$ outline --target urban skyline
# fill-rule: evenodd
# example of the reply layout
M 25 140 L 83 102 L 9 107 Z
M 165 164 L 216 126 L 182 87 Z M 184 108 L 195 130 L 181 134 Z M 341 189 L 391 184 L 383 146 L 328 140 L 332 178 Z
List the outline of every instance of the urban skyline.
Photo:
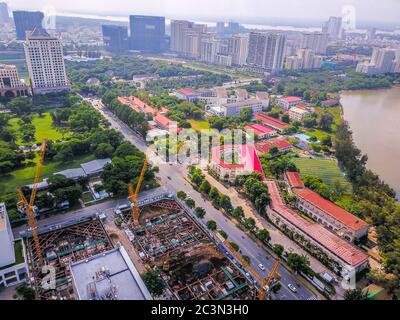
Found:
M 353 6 L 358 22 L 382 22 L 398 24 L 398 12 L 400 12 L 400 2 L 393 0 L 385 0 L 371 12 L 370 7 L 377 3 L 372 0 L 330 0 L 326 1 L 308 0 L 300 2 L 293 0 L 285 0 L 277 2 L 272 0 L 252 0 L 248 1 L 240 0 L 225 0 L 216 2 L 211 0 L 202 1 L 196 10 L 193 10 L 193 3 L 179 0 L 155 0 L 150 3 L 146 2 L 131 3 L 124 0 L 117 0 L 112 3 L 101 0 L 86 0 L 81 2 L 79 12 L 76 11 L 73 3 L 69 4 L 59 0 L 39 0 L 34 3 L 26 3 L 22 0 L 8 0 L 9 7 L 13 9 L 39 10 L 52 5 L 60 15 L 66 14 L 71 15 L 75 14 L 123 17 L 127 12 L 140 15 L 161 15 L 171 19 L 183 19 L 187 17 L 194 19 L 210 19 L 216 21 L 222 19 L 234 19 L 244 23 L 259 23 L 263 20 L 273 19 L 277 24 L 278 21 L 301 20 L 317 23 L 326 20 L 330 15 L 340 16 L 344 6 Z M 225 14 L 215 14 L 215 12 L 222 12 Z M 118 10 L 119 7 L 124 7 L 124 10 Z

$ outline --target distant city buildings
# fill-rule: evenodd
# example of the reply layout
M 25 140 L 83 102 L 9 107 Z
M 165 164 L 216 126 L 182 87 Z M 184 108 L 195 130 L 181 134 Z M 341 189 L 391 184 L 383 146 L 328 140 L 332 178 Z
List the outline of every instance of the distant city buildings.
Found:
M 8 65 L 0 64 L 0 96 L 10 98 L 21 96 L 28 96 L 28 90 L 25 83 L 21 80 L 19 76 L 17 67 L 14 65 Z
M 331 16 L 327 22 L 324 25 L 322 29 L 323 33 L 327 33 L 330 39 L 339 39 L 341 36 L 343 31 L 342 26 L 342 19 L 341 17 L 337 17 Z
M 108 52 L 117 53 L 122 53 L 128 49 L 128 32 L 127 27 L 122 26 L 110 25 L 103 25 L 102 30 L 104 47 Z
M 12 22 L 11 21 L 11 19 L 9 15 L 8 7 L 7 3 L 3 2 L 0 2 L 0 24 L 4 24 Z
M 328 42 L 328 34 L 319 32 L 314 32 L 310 33 L 302 33 L 301 36 L 299 49 L 311 49 L 314 53 L 318 54 L 325 55 L 326 53 Z
M 165 50 L 165 17 L 157 16 L 152 16 L 130 15 L 130 45 L 131 49 L 136 50 L 155 53 L 159 53 Z
M 54 92 L 69 91 L 69 86 L 65 68 L 62 45 L 59 39 L 49 35 L 42 27 L 36 27 L 27 37 L 24 47 L 27 65 L 33 94 L 44 94 Z
M 16 30 L 17 40 L 25 40 L 26 38 L 26 33 L 30 31 L 32 31 L 37 27 L 41 27 L 42 25 L 42 21 L 44 17 L 43 13 L 38 11 L 34 12 L 28 11 L 13 11 L 13 16 Z
M 299 49 L 296 54 L 297 55 L 293 56 L 286 57 L 285 62 L 285 69 L 290 70 L 310 70 L 317 69 L 321 68 L 322 62 L 323 61 L 322 56 L 315 55 L 313 51 L 310 49 Z
M 283 69 L 284 59 L 284 51 L 286 39 L 284 35 L 274 33 L 258 32 L 251 32 L 249 38 L 249 43 L 247 60 L 247 64 L 250 66 L 257 67 L 273 73 L 278 72 Z
M 356 69 L 357 72 L 365 73 L 370 75 L 377 74 L 388 73 L 392 72 L 396 73 L 400 72 L 400 50 L 398 50 L 387 48 L 374 48 L 370 61 L 363 61 L 358 63 Z

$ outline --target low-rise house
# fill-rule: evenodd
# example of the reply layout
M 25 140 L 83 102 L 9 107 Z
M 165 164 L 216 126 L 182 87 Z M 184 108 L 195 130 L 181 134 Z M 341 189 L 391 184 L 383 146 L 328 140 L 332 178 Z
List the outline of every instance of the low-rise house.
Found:
M 279 154 L 283 154 L 291 151 L 292 149 L 292 145 L 287 141 L 283 139 L 275 138 L 274 139 L 266 140 L 259 142 L 255 144 L 256 150 L 261 154 L 265 154 L 270 153 L 270 149 L 274 147 L 275 147 L 279 150 Z
M 369 224 L 328 200 L 325 199 L 310 189 L 305 188 L 303 189 L 297 189 L 293 191 L 297 195 L 298 199 L 296 204 L 299 209 L 311 217 L 316 221 L 339 235 L 349 241 L 354 241 L 355 239 L 359 239 L 368 235 Z
M 268 139 L 276 136 L 277 135 L 277 131 L 269 127 L 265 126 L 261 124 L 252 124 L 254 125 L 249 125 L 244 127 L 244 129 L 248 132 L 254 133 L 255 136 L 259 139 Z
M 335 99 L 328 99 L 330 100 L 325 100 L 320 102 L 321 106 L 326 107 L 330 107 L 337 106 L 339 103 L 339 101 Z
M 255 119 L 260 120 L 264 124 L 276 130 L 280 133 L 282 133 L 285 129 L 289 127 L 289 124 L 286 123 L 275 118 L 274 118 L 262 113 L 258 114 L 255 114 L 254 117 Z
M 301 98 L 293 96 L 290 97 L 285 97 L 277 99 L 276 102 L 279 105 L 285 110 L 289 110 L 290 108 L 294 107 L 299 104 L 303 104 L 303 100 Z
M 262 167 L 256 152 L 254 146 L 250 145 L 222 145 L 212 149 L 211 154 L 210 169 L 216 173 L 220 178 L 233 183 L 238 175 L 249 175 L 253 172 L 259 172 L 264 178 Z
M 99 175 L 104 171 L 104 167 L 108 164 L 112 162 L 110 158 L 107 158 L 103 159 L 98 159 L 85 163 L 81 164 L 81 167 L 86 175 L 86 176 L 90 177 Z
M 296 107 L 292 107 L 288 112 L 290 120 L 296 121 L 300 121 L 305 117 L 311 114 L 311 112 L 305 108 Z
M 290 233 L 299 244 L 305 247 L 317 256 L 323 256 L 326 263 L 336 272 L 341 274 L 346 280 L 368 267 L 368 255 L 362 251 L 333 233 L 320 224 L 311 222 L 302 217 L 294 211 L 286 206 L 279 192 L 278 184 L 271 179 L 266 181 L 271 199 L 271 203 L 266 210 L 268 218 L 280 229 L 287 233 Z

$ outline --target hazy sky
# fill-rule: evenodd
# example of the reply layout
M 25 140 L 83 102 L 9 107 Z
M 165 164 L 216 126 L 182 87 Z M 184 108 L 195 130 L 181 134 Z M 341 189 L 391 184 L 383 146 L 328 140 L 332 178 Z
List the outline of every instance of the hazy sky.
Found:
M 144 14 L 163 15 L 169 18 L 225 18 L 237 19 L 260 18 L 288 18 L 318 20 L 324 20 L 331 15 L 341 15 L 342 7 L 346 5 L 354 6 L 357 19 L 361 21 L 376 21 L 398 23 L 400 26 L 400 0 L 78 0 L 6 0 L 11 9 L 39 10 L 46 6 L 53 5 L 58 13 L 75 13 L 116 16 L 126 16 L 130 14 Z

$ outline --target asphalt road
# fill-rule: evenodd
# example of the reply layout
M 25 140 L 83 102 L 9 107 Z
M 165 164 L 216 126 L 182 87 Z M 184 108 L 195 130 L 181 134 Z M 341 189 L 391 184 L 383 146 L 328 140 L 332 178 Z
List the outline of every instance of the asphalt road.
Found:
M 271 270 L 275 260 L 262 248 L 256 244 L 253 240 L 237 227 L 218 210 L 213 207 L 209 202 L 203 199 L 202 195 L 193 189 L 185 179 L 187 172 L 186 166 L 177 164 L 171 165 L 164 163 L 158 165 L 160 170 L 157 176 L 163 186 L 170 192 L 175 192 L 183 190 L 195 201 L 197 206 L 203 207 L 206 211 L 206 215 L 203 221 L 212 220 L 217 222 L 218 228 L 223 229 L 229 236 L 228 241 L 237 243 L 240 247 L 241 253 L 250 257 L 252 268 L 264 277 L 267 277 L 269 270 Z M 279 272 L 281 276 L 281 280 L 282 288 L 279 292 L 278 297 L 283 300 L 306 300 L 315 296 L 312 292 L 300 284 L 294 275 L 288 272 L 285 268 L 281 266 Z M 88 101 L 92 103 L 93 107 L 102 113 L 108 120 L 111 124 L 111 127 L 121 132 L 126 139 L 132 143 L 142 151 L 147 151 L 147 146 L 143 139 L 133 132 L 130 128 L 111 113 L 99 100 L 89 99 Z M 297 289 L 296 294 L 287 288 L 288 284 L 293 284 Z M 257 265 L 263 264 L 267 270 L 263 271 Z M 149 157 L 151 162 L 155 155 Z

